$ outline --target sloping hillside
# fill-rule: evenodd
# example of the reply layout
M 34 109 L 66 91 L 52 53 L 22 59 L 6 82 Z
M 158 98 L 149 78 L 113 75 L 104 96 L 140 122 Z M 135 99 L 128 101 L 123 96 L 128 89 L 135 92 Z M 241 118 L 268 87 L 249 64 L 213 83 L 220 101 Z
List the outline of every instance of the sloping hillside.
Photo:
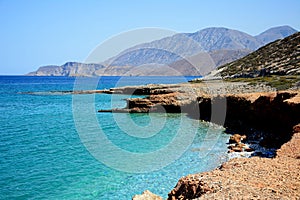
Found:
M 283 39 L 275 41 L 240 59 L 230 63 L 222 66 L 218 69 L 222 77 L 227 78 L 237 78 L 242 77 L 242 78 L 263 76 L 270 75 L 300 75 L 300 32 L 296 33 Z

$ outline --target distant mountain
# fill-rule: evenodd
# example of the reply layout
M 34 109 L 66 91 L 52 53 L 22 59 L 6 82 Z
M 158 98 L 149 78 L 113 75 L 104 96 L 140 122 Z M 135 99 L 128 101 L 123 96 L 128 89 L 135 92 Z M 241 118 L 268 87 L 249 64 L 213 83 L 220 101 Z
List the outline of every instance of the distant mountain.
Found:
M 98 64 L 87 64 L 75 62 L 68 62 L 61 66 L 52 65 L 40 67 L 37 71 L 28 73 L 27 75 L 30 76 L 96 76 L 102 73 L 105 68 L 105 66 Z
M 137 66 L 150 63 L 163 64 L 168 64 L 177 61 L 186 57 L 192 56 L 201 52 L 210 52 L 216 50 L 238 50 L 245 49 L 254 50 L 264 45 L 253 37 L 245 33 L 238 31 L 225 28 L 207 28 L 194 33 L 182 33 L 178 34 L 148 43 L 141 44 L 125 50 L 115 57 L 108 60 L 104 63 L 114 66 L 124 66 L 128 65 L 133 66 Z
M 226 28 L 207 28 L 194 33 L 181 33 L 148 43 L 137 45 L 122 52 L 118 55 L 104 62 L 113 66 L 137 66 L 150 63 L 163 64 L 168 64 L 190 56 L 192 56 L 201 52 L 209 52 L 217 50 L 235 50 L 248 49 L 253 51 L 268 43 L 286 37 L 298 31 L 288 26 L 282 26 L 269 29 L 258 36 L 252 36 L 246 33 L 239 31 Z
M 187 59 L 182 59 L 169 64 L 168 66 L 172 69 L 178 72 L 183 75 L 203 75 L 208 73 L 214 69 L 218 66 L 236 60 L 245 56 L 252 52 L 251 51 L 251 50 L 246 49 L 243 49 L 239 50 L 217 50 L 206 53 L 207 52 L 201 52 L 195 55 L 185 58 Z
M 277 27 L 272 28 L 255 37 L 243 32 L 226 28 L 207 28 L 194 33 L 181 33 L 155 41 L 134 46 L 107 60 L 101 64 L 87 64 L 71 62 L 61 66 L 51 66 L 41 67 L 35 72 L 29 73 L 29 75 L 35 75 L 44 76 L 48 75 L 59 76 L 90 76 L 113 75 L 203 75 L 209 72 L 219 66 L 240 58 L 259 48 L 267 43 L 291 34 L 297 31 L 288 26 Z
M 216 64 L 220 65 L 235 60 L 244 56 L 252 52 L 248 50 L 219 50 L 207 53 L 203 52 L 187 58 L 179 60 L 169 64 L 147 64 L 136 66 L 106 66 L 98 64 L 87 64 L 75 62 L 69 62 L 61 66 L 52 65 L 40 67 L 37 71 L 26 74 L 29 76 L 134 76 L 168 76 L 195 75 L 206 74 L 215 68 Z
M 254 38 L 250 35 L 246 33 L 239 31 L 226 28 L 207 28 L 197 32 L 188 34 L 187 35 L 194 40 L 199 43 L 202 48 L 206 51 L 210 51 L 224 49 L 230 50 L 247 49 L 254 50 L 258 48 L 258 47 L 262 45 Z
M 220 67 L 216 70 L 211 73 L 216 76 L 220 75 L 225 78 L 253 77 L 263 76 L 270 75 L 300 75 L 300 32 L 296 33 L 283 39 L 278 40 L 269 44 L 246 56 L 240 59 L 224 65 Z
M 257 36 L 254 37 L 259 41 L 264 44 L 267 44 L 278 39 L 281 39 L 293 34 L 297 32 L 298 31 L 288 26 L 278 26 L 280 27 L 276 27 L 269 29 L 266 31 L 262 33 Z

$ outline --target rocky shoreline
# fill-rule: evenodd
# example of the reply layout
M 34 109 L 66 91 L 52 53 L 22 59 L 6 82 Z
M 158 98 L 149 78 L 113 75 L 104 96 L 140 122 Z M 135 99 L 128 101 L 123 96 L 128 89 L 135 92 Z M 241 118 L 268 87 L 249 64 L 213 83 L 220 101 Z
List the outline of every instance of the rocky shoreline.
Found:
M 299 175 L 300 157 L 299 126 L 295 126 L 300 122 L 300 90 L 277 91 L 270 87 L 262 84 L 256 85 L 250 85 L 246 83 L 215 81 L 210 80 L 200 83 L 191 84 L 187 83 L 172 85 L 152 85 L 133 87 L 114 88 L 103 92 L 111 94 L 133 94 L 146 95 L 146 98 L 135 98 L 127 99 L 127 107 L 108 110 L 99 110 L 99 112 L 127 112 L 131 113 L 138 112 L 144 113 L 153 112 L 176 112 L 187 113 L 190 117 L 213 122 L 224 126 L 227 133 L 232 134 L 233 141 L 236 133 L 242 133 L 247 147 L 241 141 L 232 142 L 229 152 L 252 151 L 258 146 L 274 150 L 273 154 L 268 155 L 258 151 L 249 158 L 235 158 L 224 164 L 218 169 L 208 172 L 191 175 L 181 178 L 176 186 L 169 194 L 169 199 L 239 199 L 243 198 L 248 199 L 297 199 L 300 195 L 300 182 Z M 212 118 L 212 105 L 218 109 L 225 105 L 226 119 Z M 132 199 L 163 199 L 147 191 L 141 195 L 137 195 Z
M 234 158 L 224 164 L 218 169 L 208 172 L 186 176 L 181 178 L 175 187 L 169 194 L 169 199 L 262 199 L 297 199 L 300 195 L 300 136 L 300 115 L 300 92 L 299 88 L 291 90 L 277 91 L 273 88 L 262 83 L 253 85 L 243 82 L 228 82 L 220 80 L 207 80 L 196 83 L 188 83 L 165 85 L 130 86 L 106 90 L 84 91 L 75 91 L 71 94 L 85 94 L 102 93 L 113 94 L 144 95 L 144 98 L 134 98 L 126 99 L 128 105 L 124 108 L 116 108 L 109 110 L 101 110 L 97 112 L 114 112 L 137 113 L 162 112 L 175 113 L 185 113 L 195 119 L 209 121 L 224 126 L 227 133 L 232 134 L 229 149 L 230 157 L 236 157 L 235 154 L 246 154 L 252 158 Z M 132 199 L 163 199 L 149 191 L 145 191 L 142 195 L 137 195 Z
M 281 147 L 277 152 L 277 157 L 270 159 L 258 157 L 246 158 L 235 158 L 225 163 L 219 168 L 212 171 L 187 176 L 180 179 L 174 189 L 169 194 L 169 199 L 252 199 L 299 199 L 300 189 L 300 125 L 294 126 L 294 133 L 292 139 Z

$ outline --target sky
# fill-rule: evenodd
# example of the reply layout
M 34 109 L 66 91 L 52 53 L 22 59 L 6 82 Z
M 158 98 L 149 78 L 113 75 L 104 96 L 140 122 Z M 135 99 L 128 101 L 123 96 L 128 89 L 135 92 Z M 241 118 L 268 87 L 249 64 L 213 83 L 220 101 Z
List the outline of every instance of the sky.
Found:
M 272 27 L 283 25 L 288 25 L 300 31 L 300 0 L 294 0 L 170 0 L 64 0 L 0 0 L 0 75 L 21 75 L 35 70 L 39 67 L 45 65 L 61 65 L 69 61 L 84 62 L 91 52 L 99 45 L 113 37 L 130 30 L 152 27 L 180 32 L 194 32 L 209 27 L 225 27 L 242 31 L 252 35 L 256 35 Z

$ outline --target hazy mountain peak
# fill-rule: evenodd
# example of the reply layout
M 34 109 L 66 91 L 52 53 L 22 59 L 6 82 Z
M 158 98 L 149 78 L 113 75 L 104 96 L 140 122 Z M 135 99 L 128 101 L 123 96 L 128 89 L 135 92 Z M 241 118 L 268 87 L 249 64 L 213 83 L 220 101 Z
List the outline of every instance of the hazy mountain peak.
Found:
M 284 26 L 280 26 L 271 28 L 256 36 L 255 37 L 256 39 L 265 44 L 267 44 L 278 39 L 282 39 L 297 32 L 298 31 L 289 26 L 285 25 Z
M 189 34 L 189 37 L 193 38 L 195 41 L 199 42 L 202 47 L 206 51 L 210 51 L 223 49 L 232 50 L 243 49 L 247 49 L 254 50 L 261 46 L 261 43 L 259 42 L 249 34 L 236 30 L 231 29 L 222 27 L 213 27 L 211 28 L 207 28 L 194 33 Z

